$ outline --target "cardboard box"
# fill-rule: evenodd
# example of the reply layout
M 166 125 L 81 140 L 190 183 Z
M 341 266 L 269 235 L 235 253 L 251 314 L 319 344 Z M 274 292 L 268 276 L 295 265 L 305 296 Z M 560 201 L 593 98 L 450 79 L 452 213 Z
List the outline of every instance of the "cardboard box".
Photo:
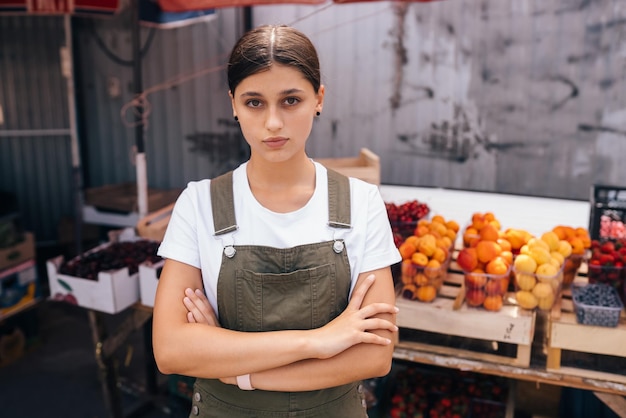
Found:
M 143 305 L 153 307 L 158 283 L 165 261 L 163 260 L 154 264 L 146 262 L 139 266 L 139 276 L 140 296 L 140 300 Z
M 0 272 L 0 319 L 4 316 L 6 316 L 29 304 L 33 303 L 35 299 L 37 288 L 37 265 L 33 258 L 18 265 Z
M 23 240 L 10 247 L 0 248 L 0 270 L 6 269 L 13 266 L 20 264 L 35 257 L 35 241 L 34 234 L 30 232 L 25 232 Z
M 380 171 L 380 157 L 366 148 L 362 148 L 357 157 L 339 158 L 325 158 L 321 159 L 315 158 L 314 160 L 329 168 L 349 177 L 354 177 L 373 184 L 380 185 L 381 178 Z
M 111 271 L 99 271 L 97 280 L 92 280 L 60 274 L 58 271 L 64 261 L 64 256 L 59 256 L 47 261 L 46 265 L 47 269 L 50 293 L 53 300 L 62 300 L 86 308 L 112 314 L 120 312 L 139 300 L 139 286 L 138 273 L 130 275 L 127 268 Z M 86 254 L 106 248 L 111 243 L 107 243 L 90 250 Z
M 593 239 L 616 239 L 626 237 L 626 188 L 622 187 L 602 185 L 593 185 L 591 189 L 591 202 L 589 226 L 590 237 Z

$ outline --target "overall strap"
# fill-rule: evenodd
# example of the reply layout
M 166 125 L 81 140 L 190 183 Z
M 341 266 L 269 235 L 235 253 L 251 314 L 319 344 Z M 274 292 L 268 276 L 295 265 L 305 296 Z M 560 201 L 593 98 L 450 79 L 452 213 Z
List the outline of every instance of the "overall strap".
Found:
M 327 169 L 328 184 L 329 214 L 329 226 L 336 228 L 351 228 L 351 203 L 349 178 L 331 169 Z
M 219 235 L 231 232 L 237 229 L 235 214 L 233 192 L 233 172 L 230 171 L 211 180 L 210 185 L 212 211 L 215 235 Z

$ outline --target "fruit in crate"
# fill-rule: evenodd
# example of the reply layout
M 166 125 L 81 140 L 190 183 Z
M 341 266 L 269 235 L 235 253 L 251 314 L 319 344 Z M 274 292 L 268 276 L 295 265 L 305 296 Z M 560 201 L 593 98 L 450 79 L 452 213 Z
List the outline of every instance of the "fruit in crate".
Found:
M 418 221 L 425 218 L 429 214 L 430 210 L 429 206 L 425 203 L 415 199 L 399 204 L 389 202 L 385 202 L 386 210 L 392 229 L 392 230 L 397 248 L 405 238 L 413 234 L 413 232 Z
M 137 273 L 140 264 L 146 261 L 156 263 L 162 259 L 156 255 L 159 243 L 147 240 L 137 240 L 139 241 L 117 242 L 113 243 L 97 251 L 91 251 L 76 257 L 63 263 L 59 268 L 59 273 L 70 276 L 84 278 L 90 280 L 98 280 L 98 272 L 105 271 L 119 270 L 123 268 L 128 268 L 130 276 Z
M 435 299 L 446 275 L 452 247 L 458 228 L 456 222 L 447 220 L 440 215 L 436 215 L 430 220 L 423 219 L 419 221 L 414 231 L 414 235 L 410 235 L 399 244 L 399 251 L 403 259 L 400 270 L 402 287 L 400 294 L 405 298 L 425 302 L 430 302 Z

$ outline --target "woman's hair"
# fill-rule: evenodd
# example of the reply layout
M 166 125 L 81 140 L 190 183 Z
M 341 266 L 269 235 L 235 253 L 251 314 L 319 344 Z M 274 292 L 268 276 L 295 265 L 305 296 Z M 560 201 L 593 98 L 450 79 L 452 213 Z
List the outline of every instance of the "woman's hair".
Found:
M 283 25 L 265 25 L 251 30 L 243 35 L 236 44 L 231 53 L 228 65 L 228 85 L 232 95 L 240 82 L 249 76 L 269 69 L 273 63 L 292 67 L 300 71 L 312 85 L 315 92 L 319 91 L 321 81 L 319 61 L 316 49 L 306 35 L 291 27 Z

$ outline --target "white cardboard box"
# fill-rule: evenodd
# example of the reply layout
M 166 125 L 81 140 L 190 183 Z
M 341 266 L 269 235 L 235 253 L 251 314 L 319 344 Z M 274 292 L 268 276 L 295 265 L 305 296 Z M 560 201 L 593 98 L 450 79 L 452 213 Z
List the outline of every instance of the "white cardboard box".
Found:
M 111 271 L 99 271 L 97 280 L 92 280 L 60 274 L 58 270 L 65 260 L 62 255 L 46 261 L 50 292 L 52 300 L 62 300 L 86 308 L 112 314 L 120 312 L 139 300 L 139 286 L 138 273 L 129 276 L 128 268 Z M 107 247 L 110 243 L 96 247 L 88 252 L 94 252 Z
M 143 305 L 153 307 L 159 278 L 165 261 L 163 260 L 154 264 L 148 262 L 142 263 L 139 267 L 139 275 L 140 297 L 141 302 Z

